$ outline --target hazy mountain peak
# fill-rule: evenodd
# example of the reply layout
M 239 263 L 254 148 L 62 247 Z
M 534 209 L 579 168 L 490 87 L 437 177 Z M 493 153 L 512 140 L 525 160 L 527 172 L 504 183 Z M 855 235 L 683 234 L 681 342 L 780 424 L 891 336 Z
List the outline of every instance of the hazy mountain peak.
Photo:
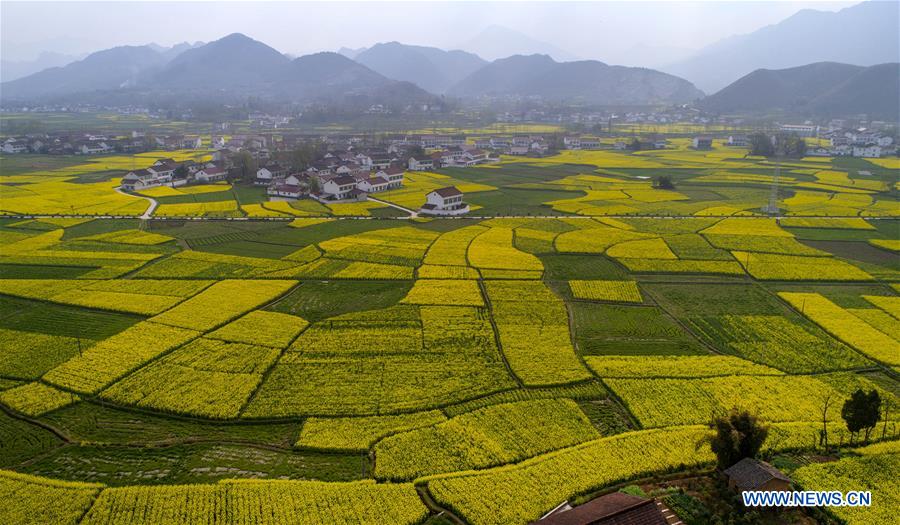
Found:
M 523 97 L 537 97 L 547 100 L 592 104 L 631 105 L 665 104 L 690 102 L 702 97 L 702 93 L 686 80 L 650 69 L 613 66 L 594 60 L 558 62 L 545 54 L 515 55 L 495 61 L 472 74 L 451 89 L 449 93 L 462 97 L 514 98 Z
M 411 82 L 430 92 L 442 93 L 467 76 L 484 66 L 486 62 L 474 54 L 459 50 L 447 51 L 434 47 L 409 45 L 393 41 L 377 44 L 357 55 L 354 60 L 391 79 Z
M 823 116 L 845 114 L 864 114 L 885 118 L 895 118 L 900 109 L 896 93 L 900 90 L 900 64 L 894 63 L 882 64 L 866 67 L 834 62 L 819 62 L 802 66 L 783 69 L 759 69 L 752 72 L 700 102 L 700 106 L 708 110 L 723 113 L 758 113 L 763 112 L 797 114 L 811 116 Z
M 475 53 L 488 60 L 493 60 L 517 54 L 527 55 L 536 53 L 549 55 L 559 61 L 568 61 L 578 59 L 575 55 L 552 44 L 535 39 L 518 31 L 499 25 L 490 25 L 458 48 Z
M 688 79 L 709 92 L 714 92 L 755 70 L 762 68 L 781 69 L 824 61 L 832 61 L 863 66 L 900 61 L 900 3 L 893 1 L 867 1 L 835 12 L 803 9 L 779 23 L 767 26 L 748 34 L 731 36 L 704 48 L 687 59 L 661 69 Z

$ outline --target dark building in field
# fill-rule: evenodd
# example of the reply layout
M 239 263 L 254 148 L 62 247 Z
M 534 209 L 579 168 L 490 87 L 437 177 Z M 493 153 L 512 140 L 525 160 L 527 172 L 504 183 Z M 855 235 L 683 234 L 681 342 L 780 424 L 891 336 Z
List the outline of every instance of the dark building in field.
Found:
M 530 525 L 667 525 L 667 521 L 660 510 L 655 500 L 618 492 L 595 498 L 589 502 L 574 508 L 554 512 Z
M 779 470 L 766 462 L 751 458 L 745 458 L 734 465 L 725 470 L 724 473 L 727 479 L 729 488 L 738 492 L 751 491 L 791 491 L 791 480 Z

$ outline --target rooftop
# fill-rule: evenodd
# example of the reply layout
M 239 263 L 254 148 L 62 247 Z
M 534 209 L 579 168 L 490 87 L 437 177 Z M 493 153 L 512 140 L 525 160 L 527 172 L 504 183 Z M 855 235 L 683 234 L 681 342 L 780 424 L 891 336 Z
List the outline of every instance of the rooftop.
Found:
M 790 482 L 791 480 L 778 469 L 767 463 L 753 458 L 745 458 L 734 465 L 725 470 L 724 473 L 728 478 L 734 482 L 738 489 L 742 490 L 754 490 L 759 488 L 768 482 L 774 479 Z
M 435 193 L 444 198 L 463 195 L 463 193 L 454 186 L 449 186 L 451 187 L 440 188 L 432 191 Z
M 616 492 L 592 500 L 587 503 L 571 509 L 555 513 L 533 523 L 533 525 L 667 525 L 667 521 L 663 516 L 654 500 L 628 494 Z

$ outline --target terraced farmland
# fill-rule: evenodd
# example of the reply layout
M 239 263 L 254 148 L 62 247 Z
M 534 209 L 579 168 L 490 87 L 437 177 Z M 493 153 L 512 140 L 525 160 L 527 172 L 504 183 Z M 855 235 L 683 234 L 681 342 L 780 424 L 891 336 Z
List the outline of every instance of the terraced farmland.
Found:
M 768 194 L 765 162 L 733 152 L 697 153 L 678 146 L 658 153 L 570 152 L 540 159 L 506 159 L 497 167 L 418 174 L 406 188 L 385 193 L 384 200 L 410 207 L 445 176 L 465 184 L 484 216 L 450 220 L 370 217 L 379 208 L 364 204 L 343 209 L 238 202 L 239 185 L 184 192 L 154 191 L 166 216 L 263 216 L 277 220 L 250 221 L 101 219 L 86 215 L 144 210 L 120 194 L 86 208 L 79 218 L 0 218 L 0 468 L 0 493 L 21 503 L 0 508 L 2 523 L 306 523 L 438 523 L 440 508 L 469 524 L 527 524 L 562 503 L 642 477 L 711 467 L 714 459 L 704 441 L 710 417 L 736 407 L 751 409 L 772 427 L 763 452 L 816 454 L 824 399 L 840 406 L 857 388 L 876 389 L 891 407 L 900 406 L 900 256 L 891 243 L 900 237 L 895 193 L 828 162 L 787 170 L 782 218 L 760 213 Z M 69 166 L 39 181 L 27 173 L 0 177 L 1 210 L 12 214 L 64 212 L 69 200 L 89 198 L 110 188 L 70 182 L 86 166 Z M 897 451 L 861 448 L 861 455 L 798 469 L 798 481 L 808 488 L 852 487 L 866 472 L 875 486 L 888 485 Z M 676 191 L 660 190 L 631 174 L 680 168 Z M 544 217 L 495 217 L 507 190 Z M 851 439 L 837 408 L 825 419 L 831 439 L 846 444 Z M 900 512 L 894 497 L 890 510 L 840 514 L 855 524 Z M 900 415 L 893 409 L 883 423 L 885 440 L 898 438 Z M 879 167 L 872 172 L 889 179 L 897 170 Z

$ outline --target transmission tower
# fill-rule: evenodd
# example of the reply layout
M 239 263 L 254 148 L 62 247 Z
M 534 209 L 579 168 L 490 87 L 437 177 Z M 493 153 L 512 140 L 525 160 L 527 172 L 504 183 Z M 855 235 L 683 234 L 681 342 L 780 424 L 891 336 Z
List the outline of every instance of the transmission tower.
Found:
M 778 189 L 781 166 L 781 161 L 779 157 L 776 157 L 776 166 L 771 189 L 769 200 L 765 211 L 771 215 L 776 215 L 780 212 L 777 205 L 778 195 Z
M 764 212 L 774 216 L 778 215 L 779 211 L 777 204 L 778 196 L 778 189 L 781 167 L 781 163 L 784 145 L 780 139 L 776 139 L 775 150 L 775 157 L 776 165 L 769 200 L 767 205 L 763 210 Z

